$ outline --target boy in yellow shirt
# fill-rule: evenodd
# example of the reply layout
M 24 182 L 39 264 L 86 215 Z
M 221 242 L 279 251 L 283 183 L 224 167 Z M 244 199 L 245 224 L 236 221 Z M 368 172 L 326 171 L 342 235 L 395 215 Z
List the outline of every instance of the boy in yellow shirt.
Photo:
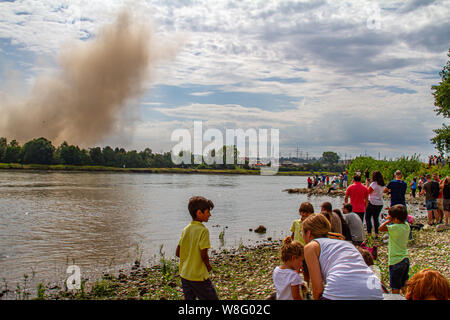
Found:
M 301 218 L 293 222 L 291 228 L 292 233 L 291 238 L 296 241 L 301 243 L 303 246 L 306 244 L 302 236 L 302 222 L 309 216 L 314 213 L 313 205 L 309 202 L 304 202 L 300 204 L 299 213 Z M 305 260 L 303 260 L 303 268 L 302 268 L 304 279 L 308 286 L 310 281 L 309 272 Z
M 311 203 L 309 202 L 304 202 L 300 204 L 299 213 L 301 217 L 301 218 L 293 222 L 291 228 L 292 235 L 291 236 L 292 239 L 299 242 L 303 245 L 305 245 L 305 242 L 302 236 L 302 222 L 310 215 L 314 213 L 314 209 Z
M 180 258 L 179 269 L 185 300 L 194 300 L 197 298 L 200 300 L 219 300 L 214 286 L 212 282 L 209 278 L 209 273 L 212 268 L 209 261 L 208 250 L 211 247 L 208 229 L 204 226 L 202 222 L 208 222 L 211 215 L 210 211 L 215 207 L 212 201 L 200 196 L 195 196 L 189 199 L 188 209 L 193 219 L 193 221 L 183 229 L 176 251 L 176 256 Z

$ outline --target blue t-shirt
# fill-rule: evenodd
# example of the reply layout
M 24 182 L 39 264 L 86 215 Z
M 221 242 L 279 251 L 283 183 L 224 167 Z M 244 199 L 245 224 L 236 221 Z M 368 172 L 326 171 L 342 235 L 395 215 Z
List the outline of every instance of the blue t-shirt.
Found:
M 397 204 L 402 204 L 406 206 L 405 195 L 407 188 L 407 183 L 402 180 L 391 180 L 386 187 L 391 191 L 391 207 Z
M 413 182 L 411 186 L 411 189 L 414 190 L 417 188 L 417 183 L 415 182 Z

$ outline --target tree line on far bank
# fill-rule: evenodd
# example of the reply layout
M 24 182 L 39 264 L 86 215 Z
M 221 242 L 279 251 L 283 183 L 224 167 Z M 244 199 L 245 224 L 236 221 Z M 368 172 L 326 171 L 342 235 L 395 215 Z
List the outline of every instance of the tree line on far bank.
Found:
M 135 150 L 127 151 L 123 148 L 113 148 L 109 146 L 103 147 L 95 147 L 87 149 L 82 149 L 74 145 L 69 145 L 66 141 L 57 147 L 52 146 L 52 142 L 43 137 L 31 140 L 27 142 L 22 146 L 15 140 L 7 141 L 7 138 L 0 138 L 0 163 L 38 164 L 49 165 L 68 165 L 99 166 L 135 168 L 171 168 L 175 167 L 184 168 L 207 169 L 236 169 L 238 152 L 236 147 L 232 146 L 235 159 L 234 164 L 225 164 L 225 157 L 224 164 L 216 164 L 208 165 L 204 162 L 201 164 L 194 164 L 193 155 L 190 155 L 191 159 L 191 164 L 182 163 L 178 165 L 174 164 L 170 152 L 160 153 L 162 154 L 154 153 L 149 147 L 139 152 Z M 338 162 L 339 156 L 332 152 L 325 152 L 322 158 L 310 163 L 304 163 L 300 166 L 292 167 L 280 167 L 280 171 L 331 171 L 336 172 L 344 170 L 344 164 Z M 241 167 L 244 169 L 251 169 L 248 159 Z M 223 146 L 223 150 L 215 151 L 225 156 L 228 147 Z
M 55 148 L 49 140 L 42 137 L 27 142 L 22 146 L 15 140 L 11 140 L 8 144 L 6 138 L 0 138 L 0 162 L 5 163 L 36 164 L 42 164 L 89 165 L 119 167 L 136 168 L 154 167 L 158 168 L 174 166 L 171 160 L 171 156 L 169 152 L 161 154 L 153 153 L 151 149 L 147 148 L 144 151 L 138 152 L 136 150 L 128 151 L 122 148 L 116 148 L 114 149 L 109 146 L 103 148 L 97 147 L 89 148 L 89 150 L 81 149 L 77 146 L 63 142 L 60 146 Z

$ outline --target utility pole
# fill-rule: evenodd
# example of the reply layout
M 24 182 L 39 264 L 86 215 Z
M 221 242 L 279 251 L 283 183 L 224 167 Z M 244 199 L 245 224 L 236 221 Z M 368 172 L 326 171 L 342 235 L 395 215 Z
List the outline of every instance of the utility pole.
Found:
M 296 153 L 296 157 L 298 160 L 299 156 L 299 147 L 297 143 Z

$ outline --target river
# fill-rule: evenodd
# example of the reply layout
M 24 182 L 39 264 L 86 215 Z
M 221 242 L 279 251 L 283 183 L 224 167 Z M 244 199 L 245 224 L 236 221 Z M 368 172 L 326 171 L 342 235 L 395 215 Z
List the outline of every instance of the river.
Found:
M 83 274 L 117 268 L 125 264 L 131 264 L 138 256 L 146 264 L 158 259 L 161 244 L 166 258 L 172 258 L 182 230 L 191 220 L 187 207 L 188 199 L 194 195 L 202 195 L 212 200 L 215 205 L 210 220 L 206 225 L 210 231 L 210 236 L 213 249 L 227 248 L 256 243 L 269 237 L 278 238 L 288 235 L 293 220 L 298 218 L 298 209 L 301 201 L 310 201 L 318 212 L 320 203 L 327 201 L 341 209 L 343 198 L 309 197 L 303 194 L 288 194 L 282 189 L 306 187 L 306 177 L 292 176 L 217 175 L 185 174 L 160 174 L 24 171 L 0 171 L 0 279 L 8 283 L 9 288 L 22 281 L 26 273 L 35 282 L 42 281 L 47 282 L 65 279 L 67 266 L 73 264 L 79 266 Z M 264 224 L 268 232 L 262 235 L 248 231 Z M 223 242 L 218 236 L 224 230 Z

